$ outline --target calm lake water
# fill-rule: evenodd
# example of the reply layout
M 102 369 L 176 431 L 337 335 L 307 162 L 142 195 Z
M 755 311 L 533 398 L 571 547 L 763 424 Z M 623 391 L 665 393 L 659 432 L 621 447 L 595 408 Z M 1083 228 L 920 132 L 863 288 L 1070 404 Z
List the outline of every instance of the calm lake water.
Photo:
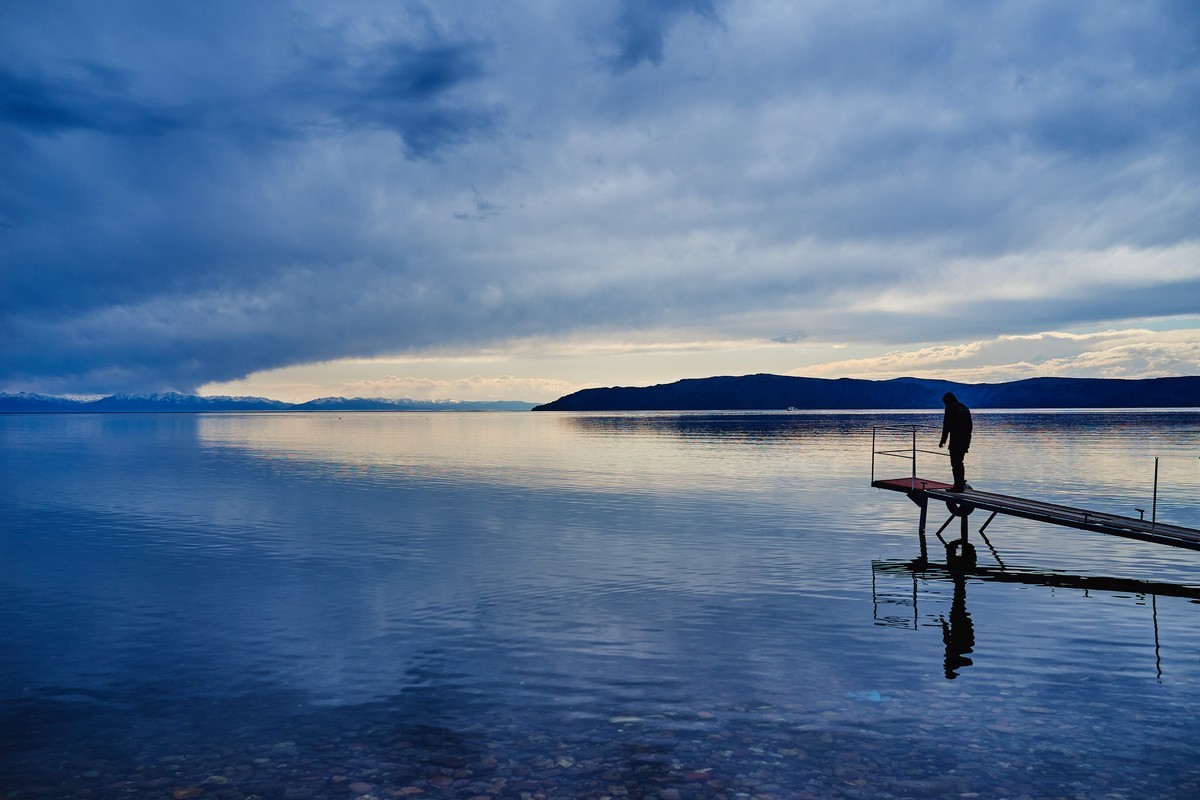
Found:
M 944 569 L 915 570 L 917 508 L 900 494 L 870 489 L 872 425 L 919 425 L 921 446 L 935 450 L 940 416 L 925 414 L 367 414 L 0 415 L 0 784 L 5 798 L 531 798 L 1179 798 L 1200 796 L 1200 554 L 999 516 L 976 543 L 987 574 L 956 580 Z M 1158 520 L 1200 528 L 1200 413 L 978 413 L 967 479 L 977 488 L 1150 517 L 1155 457 L 1160 456 Z M 947 480 L 948 459 L 921 454 L 918 473 Z M 910 462 L 876 462 L 877 477 L 904 477 Z M 946 515 L 934 507 L 930 534 Z

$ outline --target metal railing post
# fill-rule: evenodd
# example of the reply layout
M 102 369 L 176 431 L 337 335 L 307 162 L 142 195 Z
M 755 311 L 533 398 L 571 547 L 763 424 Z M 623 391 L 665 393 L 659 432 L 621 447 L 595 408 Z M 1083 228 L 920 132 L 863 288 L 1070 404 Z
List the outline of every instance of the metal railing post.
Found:
M 916 429 L 914 425 L 912 432 L 912 468 L 911 477 L 915 484 L 916 472 Z
M 877 426 L 873 426 L 872 433 L 872 448 L 871 471 L 871 483 L 873 486 L 875 479 L 875 468 L 876 442 Z
M 1155 460 L 1153 490 L 1152 519 L 1152 530 L 1156 524 L 1157 491 L 1158 481 L 1159 457 L 1156 457 Z

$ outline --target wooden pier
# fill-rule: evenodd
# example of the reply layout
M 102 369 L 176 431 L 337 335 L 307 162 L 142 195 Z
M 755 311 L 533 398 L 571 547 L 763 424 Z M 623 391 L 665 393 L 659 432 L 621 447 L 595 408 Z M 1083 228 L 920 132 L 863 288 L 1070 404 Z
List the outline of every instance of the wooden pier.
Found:
M 944 502 L 950 515 L 935 534 L 946 547 L 947 564 L 971 568 L 975 567 L 975 551 L 969 540 L 968 516 L 977 510 L 991 513 L 978 529 L 978 533 L 991 548 L 984 531 L 999 513 L 1035 521 L 1118 536 L 1158 544 L 1200 550 L 1200 530 L 1156 521 L 1157 495 L 1157 458 L 1155 464 L 1155 490 L 1152 515 L 1150 520 L 1063 505 L 1045 500 L 974 490 L 968 483 L 966 491 L 950 492 L 950 484 L 917 476 L 917 454 L 929 454 L 945 457 L 946 452 L 920 449 L 917 442 L 918 426 L 874 426 L 872 435 L 871 487 L 903 493 L 920 508 L 919 532 L 921 551 L 919 562 L 927 564 L 926 524 L 930 500 Z M 880 456 L 904 459 L 911 462 L 911 475 L 899 478 L 876 478 L 876 459 Z M 956 518 L 960 520 L 961 533 L 958 540 L 947 542 L 940 535 Z M 895 441 L 897 436 L 902 437 L 904 447 L 878 447 L 882 439 Z
M 921 508 L 921 532 L 923 536 L 928 502 L 932 500 L 945 502 L 952 519 L 960 517 L 964 541 L 967 533 L 967 516 L 977 509 L 992 513 L 980 527 L 981 533 L 998 513 L 1036 521 L 1178 547 L 1200 550 L 1200 530 L 1058 504 L 1041 500 L 968 489 L 962 492 L 949 492 L 950 484 L 917 477 L 872 480 L 872 487 L 904 493 Z

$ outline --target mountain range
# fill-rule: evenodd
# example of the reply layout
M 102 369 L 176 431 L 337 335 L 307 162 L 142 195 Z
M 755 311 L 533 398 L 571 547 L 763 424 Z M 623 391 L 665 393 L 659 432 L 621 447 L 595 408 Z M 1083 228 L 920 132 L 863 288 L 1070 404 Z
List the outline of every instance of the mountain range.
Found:
M 333 411 L 509 411 L 778 410 L 941 409 L 941 396 L 948 391 L 972 408 L 1016 409 L 1107 408 L 1200 408 L 1200 376 L 1143 379 L 1035 378 L 1009 382 L 972 384 L 910 377 L 887 380 L 828 379 L 758 374 L 690 379 L 646 387 L 587 388 L 542 405 L 516 401 L 434 401 L 397 399 L 325 397 L 297 404 L 260 397 L 201 396 L 172 392 L 143 395 L 118 394 L 94 399 L 80 399 L 29 393 L 0 393 L 0 413 L 163 412 Z
M 0 413 L 162 412 L 315 411 L 461 411 L 492 410 L 526 411 L 533 407 L 533 403 L 510 401 L 429 401 L 405 399 L 352 398 L 330 397 L 316 399 L 301 403 L 291 403 L 259 397 L 201 396 L 172 392 L 143 395 L 118 394 L 96 399 L 76 399 L 21 392 L 14 394 L 0 393 Z
M 1002 409 L 1067 408 L 1200 408 L 1200 376 L 1143 379 L 1035 378 L 1003 383 L 975 384 L 907 377 L 888 380 L 827 379 L 758 374 L 689 379 L 647 387 L 619 387 L 584 389 L 532 409 L 538 411 L 713 410 L 768 410 L 775 409 L 836 410 L 875 409 L 942 409 L 942 394 L 952 392 L 969 407 Z

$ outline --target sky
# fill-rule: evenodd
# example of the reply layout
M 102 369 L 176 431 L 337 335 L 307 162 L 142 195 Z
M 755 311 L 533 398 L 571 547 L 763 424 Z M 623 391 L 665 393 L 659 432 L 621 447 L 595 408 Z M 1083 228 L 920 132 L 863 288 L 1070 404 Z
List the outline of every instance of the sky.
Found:
M 1190 0 L 1013 0 L 1006 2 L 687 0 L 360 2 L 80 2 L 4 0 L 0 5 L 0 391 L 77 395 L 174 391 L 304 400 L 328 395 L 543 402 L 586 386 L 649 385 L 685 378 L 765 372 L 820 377 L 935 377 L 981 383 L 1047 375 L 1132 378 L 1200 374 L 1200 5 Z

